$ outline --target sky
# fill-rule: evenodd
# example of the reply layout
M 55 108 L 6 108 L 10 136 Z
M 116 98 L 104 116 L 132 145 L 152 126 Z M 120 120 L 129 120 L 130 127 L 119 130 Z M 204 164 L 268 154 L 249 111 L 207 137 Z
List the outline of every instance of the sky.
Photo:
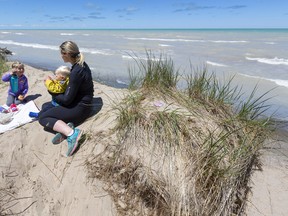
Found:
M 0 29 L 116 29 L 132 29 L 191 28 L 288 28 L 288 0 L 187 0 L 113 0 L 50 0 L 0 0 Z

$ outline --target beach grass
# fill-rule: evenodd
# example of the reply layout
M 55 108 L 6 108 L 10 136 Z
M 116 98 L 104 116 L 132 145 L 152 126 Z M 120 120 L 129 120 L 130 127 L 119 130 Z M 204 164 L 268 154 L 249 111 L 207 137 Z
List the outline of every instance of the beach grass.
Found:
M 0 76 L 3 76 L 1 75 L 9 70 L 9 66 L 7 65 L 5 60 L 2 60 L 0 57 Z
M 86 164 L 90 178 L 97 178 L 103 181 L 107 192 L 112 196 L 119 215 L 169 215 L 173 216 L 194 215 L 238 215 L 244 212 L 248 190 L 248 184 L 253 168 L 260 166 L 259 157 L 259 151 L 272 130 L 270 122 L 271 118 L 264 115 L 269 106 L 265 105 L 268 92 L 255 99 L 256 86 L 247 101 L 241 102 L 241 88 L 232 86 L 233 77 L 223 84 L 218 79 L 215 74 L 209 72 L 205 66 L 191 70 L 191 75 L 184 78 L 188 86 L 184 89 L 177 89 L 177 81 L 181 78 L 179 70 L 175 69 L 172 60 L 162 55 L 156 57 L 150 52 L 146 52 L 147 60 L 135 58 L 137 67 L 129 70 L 131 80 L 130 91 L 125 99 L 115 103 L 114 110 L 117 114 L 116 124 L 111 135 L 112 144 L 101 154 L 88 160 Z
M 129 76 L 131 81 L 130 82 L 129 89 L 136 89 L 140 87 L 140 84 L 143 89 L 161 89 L 159 90 L 170 88 L 175 88 L 177 84 L 180 75 L 178 70 L 175 71 L 175 67 L 172 59 L 161 53 L 158 58 L 150 51 L 146 51 L 146 59 L 143 59 L 135 57 L 134 58 L 137 64 L 136 73 L 134 68 L 128 68 Z
M 8 55 L 12 55 L 12 52 L 11 51 L 6 49 L 7 48 L 0 48 L 0 74 L 1 76 L 4 72 L 8 71 L 9 67 L 7 64 L 7 57 Z

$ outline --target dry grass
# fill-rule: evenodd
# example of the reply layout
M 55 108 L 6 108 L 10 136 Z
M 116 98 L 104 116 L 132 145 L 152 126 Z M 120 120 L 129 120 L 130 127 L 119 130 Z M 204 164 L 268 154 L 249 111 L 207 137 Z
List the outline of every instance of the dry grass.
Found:
M 103 153 L 86 161 L 90 179 L 98 178 L 104 182 L 106 191 L 112 196 L 119 215 L 189 216 L 194 215 L 238 215 L 244 212 L 246 195 L 249 190 L 247 186 L 253 167 L 259 166 L 258 153 L 264 141 L 269 134 L 269 119 L 253 119 L 249 113 L 253 112 L 253 117 L 262 110 L 257 108 L 257 103 L 266 108 L 257 98 L 256 103 L 251 99 L 252 104 L 238 109 L 246 112 L 245 117 L 238 115 L 231 104 L 231 99 L 239 98 L 236 90 L 230 87 L 229 83 L 222 86 L 216 81 L 216 77 L 207 77 L 204 73 L 194 78 L 190 77 L 187 91 L 176 90 L 174 82 L 165 82 L 165 76 L 156 75 L 156 79 L 152 76 L 136 83 L 140 84 L 137 90 L 132 91 L 122 102 L 114 106 L 118 116 L 116 125 L 111 136 L 111 143 Z M 164 105 L 160 107 L 153 106 L 155 101 L 164 101 Z M 175 80 L 179 73 L 173 78 L 170 70 L 168 80 Z M 162 64 L 153 63 L 159 69 Z M 163 83 L 171 83 L 171 85 L 163 85 Z M 141 62 L 141 67 L 145 68 Z
M 17 215 L 24 215 L 26 210 L 30 208 L 36 201 L 31 201 L 31 203 L 25 208 L 20 212 L 16 212 L 11 209 L 16 206 L 21 206 L 20 201 L 23 200 L 32 200 L 32 197 L 20 197 L 20 199 L 15 191 L 15 187 L 11 186 L 10 188 L 0 188 L 0 216 Z

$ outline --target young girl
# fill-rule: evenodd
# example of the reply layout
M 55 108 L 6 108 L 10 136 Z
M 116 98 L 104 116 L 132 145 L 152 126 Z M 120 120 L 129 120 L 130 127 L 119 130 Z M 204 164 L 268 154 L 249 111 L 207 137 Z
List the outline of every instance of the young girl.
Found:
M 15 62 L 12 64 L 12 68 L 11 71 L 6 72 L 2 77 L 2 81 L 6 82 L 10 82 L 12 75 L 17 75 L 18 81 L 18 90 L 15 92 L 14 93 L 11 86 L 11 82 L 8 91 L 8 95 L 6 103 L 7 106 L 10 106 L 11 104 L 15 104 L 17 105 L 23 102 L 24 98 L 28 91 L 28 80 L 26 76 L 24 74 L 25 69 L 24 68 L 24 64 L 23 64 L 19 62 Z

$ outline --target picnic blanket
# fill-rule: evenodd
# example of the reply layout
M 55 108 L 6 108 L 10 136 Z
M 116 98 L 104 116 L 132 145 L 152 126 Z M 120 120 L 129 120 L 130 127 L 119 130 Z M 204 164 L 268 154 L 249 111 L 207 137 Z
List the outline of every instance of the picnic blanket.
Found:
M 35 105 L 34 101 L 29 101 L 28 103 L 24 104 L 20 104 L 17 106 L 18 110 L 19 111 L 8 113 L 0 113 L 0 119 L 2 120 L 0 124 L 0 134 L 4 133 L 5 132 L 16 128 L 26 124 L 36 119 L 30 117 L 29 114 L 29 112 L 39 112 L 39 110 L 37 106 Z M 2 106 L 5 107 L 5 105 Z

